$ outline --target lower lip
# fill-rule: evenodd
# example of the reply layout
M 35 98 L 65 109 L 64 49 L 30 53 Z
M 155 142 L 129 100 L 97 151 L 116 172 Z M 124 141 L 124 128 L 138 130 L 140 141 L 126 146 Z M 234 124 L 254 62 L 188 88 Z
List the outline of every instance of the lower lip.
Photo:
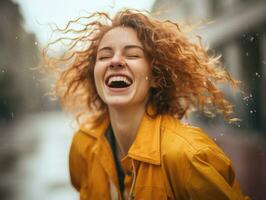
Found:
M 112 88 L 107 86 L 108 90 L 115 93 L 121 93 L 126 91 L 129 90 L 130 86 L 129 87 L 121 88 Z

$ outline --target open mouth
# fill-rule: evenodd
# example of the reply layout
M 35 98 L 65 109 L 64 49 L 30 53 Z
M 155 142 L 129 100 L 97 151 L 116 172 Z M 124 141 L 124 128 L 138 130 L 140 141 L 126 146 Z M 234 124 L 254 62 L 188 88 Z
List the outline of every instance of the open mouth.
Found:
M 132 79 L 126 76 L 122 75 L 116 75 L 114 76 L 109 76 L 106 81 L 106 85 L 111 88 L 124 88 L 128 87 L 133 83 Z

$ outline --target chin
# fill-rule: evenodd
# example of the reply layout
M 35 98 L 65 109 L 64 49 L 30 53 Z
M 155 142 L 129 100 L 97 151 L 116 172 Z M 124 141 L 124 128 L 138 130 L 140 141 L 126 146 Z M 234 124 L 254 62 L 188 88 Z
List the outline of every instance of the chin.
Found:
M 130 106 L 128 103 L 124 102 L 109 102 L 108 101 L 107 106 L 110 107 L 118 109 L 124 108 L 122 109 L 127 108 Z
M 105 103 L 109 106 L 128 106 L 130 105 L 130 101 L 127 99 L 123 98 L 119 98 L 115 97 L 117 98 L 107 99 L 106 98 Z

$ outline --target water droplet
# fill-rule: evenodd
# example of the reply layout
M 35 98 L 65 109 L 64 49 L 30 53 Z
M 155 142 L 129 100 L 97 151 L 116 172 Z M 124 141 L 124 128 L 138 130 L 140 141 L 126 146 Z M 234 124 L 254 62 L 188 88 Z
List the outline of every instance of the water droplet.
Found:
M 249 54 L 250 53 L 246 52 L 246 56 L 249 56 Z
M 218 139 L 214 138 L 215 141 Z
M 253 96 L 251 93 L 250 95 L 249 95 L 251 99 Z
M 250 38 L 251 43 L 252 41 L 253 43 L 254 38 L 252 35 Z
M 266 61 L 262 61 L 264 65 L 265 63 L 266 65 Z
M 18 36 L 16 36 L 15 38 L 17 41 L 18 37 Z
M 253 110 L 250 110 L 251 115 L 253 112 Z
M 248 101 L 249 99 L 249 97 L 247 96 L 243 98 L 243 100 Z
M 12 120 L 14 117 L 14 113 L 13 112 L 10 113 L 11 115 Z
M 237 126 L 240 127 L 240 125 Z
M 224 134 L 222 133 L 220 134 L 221 138 Z
M 3 69 L 2 72 L 3 73 L 6 71 Z
M 38 44 L 38 42 L 33 43 L 35 44 L 36 47 Z

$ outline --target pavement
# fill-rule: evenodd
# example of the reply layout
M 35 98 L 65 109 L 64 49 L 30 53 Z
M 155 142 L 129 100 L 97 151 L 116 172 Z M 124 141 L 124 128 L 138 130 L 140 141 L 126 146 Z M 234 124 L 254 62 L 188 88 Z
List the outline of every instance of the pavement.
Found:
M 76 200 L 80 199 L 77 193 L 70 184 L 68 169 L 68 157 L 69 149 L 73 133 L 75 129 L 73 124 L 74 120 L 59 112 L 47 112 L 26 116 L 21 119 L 12 123 L 5 127 L 0 127 L 0 177 L 0 200 L 7 200 Z

